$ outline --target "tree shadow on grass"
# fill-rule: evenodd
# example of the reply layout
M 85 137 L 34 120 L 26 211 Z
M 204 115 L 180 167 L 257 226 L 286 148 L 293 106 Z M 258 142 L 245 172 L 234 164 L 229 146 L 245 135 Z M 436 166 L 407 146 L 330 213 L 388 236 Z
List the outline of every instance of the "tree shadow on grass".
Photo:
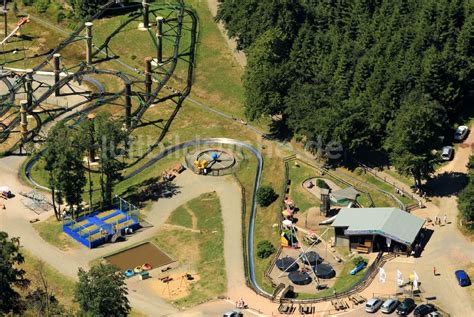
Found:
M 289 141 L 293 138 L 293 133 L 289 127 L 285 119 L 280 119 L 282 120 L 272 120 L 269 126 L 270 133 L 266 136 L 270 139 L 272 139 L 280 141 Z
M 134 204 L 142 208 L 146 202 L 151 201 L 156 201 L 161 198 L 170 198 L 180 193 L 180 187 L 175 184 L 171 181 L 160 181 L 161 177 L 152 177 L 136 185 L 129 187 L 125 198 Z
M 458 194 L 468 183 L 468 177 L 466 174 L 457 172 L 444 172 L 443 174 L 439 174 L 428 180 L 425 187 L 430 195 L 431 196 L 449 197 L 449 196 Z

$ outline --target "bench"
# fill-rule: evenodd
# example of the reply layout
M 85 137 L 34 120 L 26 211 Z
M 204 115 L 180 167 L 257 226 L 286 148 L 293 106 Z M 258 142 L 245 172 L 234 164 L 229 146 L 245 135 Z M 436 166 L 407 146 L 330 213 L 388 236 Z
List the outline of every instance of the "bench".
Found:
M 179 174 L 185 170 L 185 167 L 180 163 L 179 163 L 174 166 L 173 167 L 171 170 L 174 172 L 178 173 Z
M 365 253 L 365 254 L 369 253 L 369 247 L 361 245 L 360 245 L 356 247 L 356 250 L 360 253 Z

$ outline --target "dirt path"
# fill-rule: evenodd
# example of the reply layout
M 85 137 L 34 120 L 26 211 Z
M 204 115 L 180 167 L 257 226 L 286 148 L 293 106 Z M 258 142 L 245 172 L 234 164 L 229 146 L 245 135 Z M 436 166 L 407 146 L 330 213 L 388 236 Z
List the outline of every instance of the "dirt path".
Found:
M 190 216 L 191 216 L 192 220 L 192 228 L 197 230 L 198 226 L 197 222 L 197 218 L 193 211 L 186 205 L 184 207 Z
M 240 66 L 243 68 L 245 67 L 247 63 L 247 59 L 245 53 L 242 51 L 237 50 L 237 44 L 235 40 L 228 37 L 224 25 L 221 23 L 217 23 L 218 28 L 226 42 L 234 57 Z M 217 15 L 218 5 L 219 5 L 218 0 L 207 0 L 209 10 L 211 13 L 212 17 L 215 17 Z
M 199 233 L 202 231 L 178 225 L 170 224 L 163 224 L 161 228 L 166 229 L 175 229 L 187 231 L 195 233 Z

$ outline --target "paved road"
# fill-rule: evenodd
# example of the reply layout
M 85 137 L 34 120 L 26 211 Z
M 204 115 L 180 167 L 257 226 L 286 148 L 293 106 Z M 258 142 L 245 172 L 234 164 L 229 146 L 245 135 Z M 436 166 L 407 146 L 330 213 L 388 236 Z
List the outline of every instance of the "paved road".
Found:
M 429 185 L 430 190 L 437 201 L 438 205 L 431 202 L 425 202 L 426 208 L 412 212 L 421 217 L 428 217 L 434 220 L 436 216 L 443 218 L 446 214 L 449 224 L 441 226 L 430 227 L 434 232 L 421 257 L 414 262 L 414 268 L 419 275 L 426 296 L 435 296 L 444 309 L 454 316 L 471 316 L 474 309 L 474 302 L 467 289 L 459 287 L 454 276 L 454 271 L 474 262 L 474 245 L 461 234 L 456 225 L 458 211 L 457 206 L 457 194 L 466 178 L 467 169 L 466 165 L 471 154 L 474 143 L 474 133 L 471 133 L 467 139 L 460 145 L 453 160 L 438 171 Z M 411 191 L 408 187 L 385 173 L 388 180 L 407 191 Z M 437 267 L 440 276 L 433 276 L 433 267 Z

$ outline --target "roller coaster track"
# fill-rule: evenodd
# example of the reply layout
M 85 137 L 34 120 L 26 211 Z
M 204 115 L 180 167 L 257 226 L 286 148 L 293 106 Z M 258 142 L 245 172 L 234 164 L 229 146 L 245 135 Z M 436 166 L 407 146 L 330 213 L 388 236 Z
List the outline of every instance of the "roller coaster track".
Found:
M 177 14 L 176 18 L 168 20 L 175 25 L 171 29 L 175 37 L 173 52 L 171 56 L 160 69 L 160 75 L 152 74 L 157 85 L 148 98 L 136 91 L 133 95 L 141 101 L 139 107 L 133 112 L 129 132 L 136 128 L 145 113 L 153 103 L 168 100 L 172 100 L 176 105 L 171 118 L 176 115 L 183 102 L 190 92 L 193 78 L 194 56 L 198 21 L 194 12 L 186 8 L 183 1 L 179 0 L 177 5 L 167 7 L 176 10 Z M 263 167 L 263 159 L 261 153 L 251 145 L 237 140 L 222 138 L 211 138 L 190 141 L 171 147 L 153 157 L 146 163 L 125 176 L 125 180 L 140 173 L 168 155 L 179 150 L 195 146 L 209 144 L 235 145 L 251 152 L 257 161 L 250 219 L 247 234 L 246 250 L 248 279 L 249 285 L 257 293 L 266 297 L 272 297 L 256 281 L 254 258 L 254 238 L 256 211 L 256 193 L 259 186 Z M 52 85 L 41 83 L 42 87 L 47 87 L 46 91 L 35 98 L 27 112 L 34 117 L 37 122 L 37 126 L 30 134 L 27 140 L 20 140 L 19 143 L 31 141 L 44 124 L 38 114 L 46 111 L 34 111 L 52 95 L 57 88 L 61 88 L 75 81 L 87 80 L 94 85 L 99 86 L 90 75 L 97 74 L 111 75 L 119 79 L 125 84 L 134 84 L 136 79 L 124 73 L 113 70 L 105 70 L 81 64 L 74 72 L 63 72 L 63 77 Z M 108 93 L 103 89 L 99 89 L 99 93 L 84 95 L 85 100 L 66 108 L 54 111 L 54 115 L 49 118 L 50 121 L 70 111 L 70 115 L 60 120 L 80 120 L 81 116 L 124 95 L 124 90 L 116 93 Z M 0 117 L 8 112 L 14 105 L 15 96 L 19 93 L 26 92 L 26 84 L 27 76 L 26 72 L 4 69 L 0 75 L 0 79 L 8 89 L 8 94 L 1 96 Z M 53 57 L 68 45 L 81 39 L 80 34 L 84 30 L 86 21 L 83 21 L 77 29 L 47 55 L 46 59 L 41 63 L 33 68 L 33 73 L 38 73 L 48 65 Z M 180 91 L 170 88 L 168 84 L 180 60 L 188 64 L 186 84 L 185 88 Z M 18 116 L 6 124 L 0 122 L 0 142 L 4 141 L 9 135 L 20 122 Z M 191 18 L 191 26 L 189 30 L 191 37 L 189 47 L 183 50 L 181 44 L 182 31 L 185 18 Z M 25 169 L 26 176 L 33 185 L 44 190 L 49 190 L 35 182 L 31 177 L 30 171 L 40 157 L 40 152 L 28 162 Z M 162 133 L 157 139 L 155 144 L 150 147 L 145 154 L 129 165 L 133 166 L 156 148 L 162 140 L 173 119 L 167 121 Z M 96 19 L 106 12 L 116 1 L 110 1 L 99 10 L 89 21 Z M 95 49 L 94 57 L 98 54 L 105 54 L 108 58 L 108 53 L 103 52 L 104 46 Z M 166 89 L 171 90 L 172 94 L 158 98 L 159 94 Z M 85 106 L 80 111 L 72 112 L 81 106 Z M 121 62 L 122 66 L 130 69 L 129 65 Z M 12 84 L 8 78 L 16 79 Z M 20 112 L 16 110 L 12 115 L 16 115 Z M 134 69 L 138 74 L 142 73 Z
M 157 86 L 146 100 L 140 92 L 134 90 L 131 97 L 139 98 L 139 106 L 132 115 L 131 124 L 129 128 L 130 132 L 136 127 L 151 104 L 155 103 L 160 92 L 166 92 L 165 87 L 175 71 L 178 61 L 184 61 L 188 63 L 188 76 L 185 89 L 181 91 L 174 90 L 174 92 L 162 100 L 172 99 L 176 105 L 175 115 L 184 100 L 189 94 L 191 89 L 194 63 L 194 48 L 196 43 L 197 19 L 193 12 L 185 8 L 184 2 L 180 0 L 176 5 L 168 5 L 164 8 L 176 10 L 177 18 L 169 19 L 170 31 L 174 37 L 173 54 L 162 66 L 157 66 L 161 76 L 154 75 Z M 37 127 L 26 139 L 18 141 L 14 147 L 25 142 L 29 142 L 39 130 L 42 124 L 41 119 L 33 114 L 34 110 L 49 97 L 53 94 L 55 90 L 69 84 L 73 81 L 79 81 L 88 75 L 97 74 L 106 74 L 119 78 L 125 84 L 132 84 L 143 81 L 137 80 L 132 80 L 122 72 L 111 70 L 105 70 L 87 66 L 82 62 L 76 71 L 71 73 L 67 72 L 65 77 L 52 85 L 41 83 L 39 85 L 50 87 L 42 95 L 36 98 L 27 110 L 28 114 L 33 115 L 37 122 Z M 0 80 L 6 85 L 9 93 L 0 97 L 1 104 L 0 109 L 0 116 L 6 114 L 13 106 L 13 102 L 17 93 L 26 92 L 27 73 L 13 70 L 4 70 L 0 76 Z M 84 30 L 86 21 L 83 21 L 79 27 L 54 49 L 49 53 L 45 60 L 33 69 L 33 73 L 37 73 L 49 64 L 54 55 L 70 44 L 82 38 L 78 35 Z M 189 31 L 191 35 L 191 45 L 184 51 L 180 49 L 184 17 L 190 18 L 192 25 Z M 97 104 L 105 104 L 125 95 L 125 89 L 106 98 L 107 93 L 92 94 L 87 98 L 90 103 L 95 99 Z M 4 142 L 19 124 L 20 120 L 19 116 L 7 124 L 0 122 L 0 142 Z M 106 12 L 116 1 L 110 1 L 99 10 L 89 21 L 96 19 Z M 99 53 L 104 54 L 101 47 L 93 53 L 93 57 Z M 168 120 L 165 130 L 170 126 L 172 120 Z M 13 84 L 7 78 L 16 78 Z M 55 113 L 55 118 L 65 111 Z M 77 108 L 79 104 L 68 108 L 71 109 Z M 141 16 L 136 15 L 129 22 Z M 122 66 L 130 67 L 122 62 Z M 188 58 L 183 59 L 183 55 Z M 162 137 L 157 142 L 161 141 Z

